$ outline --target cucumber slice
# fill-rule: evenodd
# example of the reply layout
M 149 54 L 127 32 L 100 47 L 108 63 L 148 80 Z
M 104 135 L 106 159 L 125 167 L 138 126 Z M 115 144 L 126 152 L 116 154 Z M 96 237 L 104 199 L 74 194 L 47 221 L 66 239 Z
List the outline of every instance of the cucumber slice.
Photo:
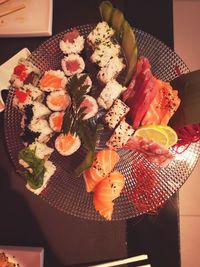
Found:
M 135 47 L 132 53 L 132 57 L 129 59 L 127 72 L 126 75 L 124 83 L 125 86 L 127 86 L 131 80 L 136 69 L 137 59 L 138 52 L 137 47 Z
M 136 41 L 134 33 L 131 27 L 127 21 L 124 21 L 123 26 L 123 32 L 122 47 L 123 49 L 127 60 L 128 66 L 127 74 L 125 80 L 125 84 L 126 86 L 132 77 L 133 73 L 134 73 L 137 61 L 138 53 Z
M 110 1 L 104 1 L 100 4 L 99 8 L 101 16 L 103 21 L 106 21 L 110 26 L 111 24 L 111 20 L 113 12 L 113 7 Z
M 121 29 L 124 22 L 125 21 L 123 13 L 118 9 L 116 8 L 114 8 L 112 16 L 112 26 L 113 28 L 116 32 L 116 36 L 117 40 L 121 43 L 122 39 L 122 33 Z

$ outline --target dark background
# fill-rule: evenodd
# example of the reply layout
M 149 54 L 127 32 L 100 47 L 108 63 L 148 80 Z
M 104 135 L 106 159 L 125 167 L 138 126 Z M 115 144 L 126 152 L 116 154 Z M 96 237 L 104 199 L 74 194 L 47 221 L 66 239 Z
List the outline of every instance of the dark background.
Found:
M 1 211 L 0 228 L 0 245 L 33 246 L 40 246 L 45 248 L 45 267 L 80 266 L 87 266 L 92 263 L 102 262 L 147 253 L 152 267 L 180 267 L 179 234 L 179 227 L 178 196 L 174 195 L 156 215 L 146 215 L 125 221 L 113 222 L 96 222 L 84 220 L 65 214 L 53 208 L 47 203 L 24 188 L 24 184 L 22 180 L 16 173 L 9 159 L 4 140 L 3 125 L 3 115 L 1 112 L 0 116 L 1 128 L 0 151 L 0 207 Z M 159 39 L 172 48 L 173 48 L 173 18 L 172 1 L 162 0 L 163 1 L 149 0 L 113 0 L 112 3 L 123 11 L 130 24 L 135 27 L 151 34 Z M 66 1 L 54 0 L 53 23 L 53 35 L 68 28 L 78 25 L 98 22 L 100 18 L 98 6 L 101 1 L 94 0 L 76 1 Z M 20 50 L 26 46 L 31 52 L 36 48 L 44 41 L 48 39 L 47 37 L 36 37 L 32 38 L 2 38 L 0 41 L 0 65 Z M 128 266 L 136 266 L 132 264 Z

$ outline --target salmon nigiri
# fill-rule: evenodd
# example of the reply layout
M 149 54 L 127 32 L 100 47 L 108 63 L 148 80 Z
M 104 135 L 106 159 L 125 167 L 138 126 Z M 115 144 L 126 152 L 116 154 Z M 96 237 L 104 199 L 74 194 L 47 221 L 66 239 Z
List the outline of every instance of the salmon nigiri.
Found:
M 92 192 L 97 184 L 109 174 L 112 170 L 116 164 L 119 160 L 119 156 L 117 152 L 113 150 L 109 149 L 104 149 L 106 150 L 102 150 L 97 153 L 94 161 L 92 165 L 92 167 L 85 171 L 84 170 L 83 176 L 85 181 L 86 187 L 86 191 L 88 192 Z
M 112 172 L 105 178 L 95 187 L 93 201 L 95 209 L 105 218 L 108 220 L 111 220 L 111 218 L 113 210 L 113 200 L 120 196 L 120 194 L 125 184 L 125 180 L 124 176 L 118 171 L 116 170 Z

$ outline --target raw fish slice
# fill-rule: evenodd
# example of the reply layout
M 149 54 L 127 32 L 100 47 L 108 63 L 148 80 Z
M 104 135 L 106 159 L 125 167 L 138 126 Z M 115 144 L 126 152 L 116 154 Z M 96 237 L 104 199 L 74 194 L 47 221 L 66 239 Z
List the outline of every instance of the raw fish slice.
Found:
M 85 171 L 84 170 L 83 176 L 85 181 L 86 189 L 87 192 L 92 192 L 97 184 L 103 179 L 104 179 L 104 176 L 102 176 L 102 172 L 97 169 L 98 168 L 91 167 L 91 168 Z
M 97 212 L 98 211 L 101 216 L 102 216 L 107 220 L 111 220 L 112 218 L 113 209 L 114 203 L 112 202 L 102 202 L 98 200 L 95 196 L 94 194 L 93 203 L 95 208 Z
M 98 152 L 93 163 L 92 167 L 84 172 L 83 175 L 85 181 L 86 187 L 87 192 L 92 192 L 98 183 L 103 179 L 111 172 L 115 165 L 119 160 L 119 155 L 114 150 L 106 149 Z
M 179 106 L 180 104 L 180 100 L 178 97 L 178 91 L 174 90 L 173 89 L 170 85 L 169 83 L 164 82 L 160 80 L 157 80 L 157 92 L 155 97 L 150 105 L 148 110 L 145 115 L 142 121 L 142 125 L 159 124 L 167 125 L 170 119 Z
M 94 192 L 95 198 L 102 202 L 111 202 L 119 196 L 123 188 L 125 183 L 125 179 L 124 176 L 118 171 L 116 170 L 111 173 L 96 186 Z
M 44 75 L 40 81 L 40 85 L 44 86 L 42 87 L 47 87 L 47 86 L 56 88 L 60 88 L 61 87 L 62 79 L 62 78 L 57 77 L 51 74 L 47 74 L 45 75 Z
M 111 220 L 113 211 L 113 204 L 114 206 L 113 200 L 117 198 L 120 194 L 123 188 L 124 188 L 125 180 L 123 175 L 117 171 L 113 171 L 113 172 L 100 182 L 95 188 L 93 199 L 94 206 L 97 211 L 107 220 Z
M 100 151 L 99 151 L 96 156 L 95 166 L 96 166 L 101 169 L 104 175 L 106 175 L 110 173 L 116 164 L 119 160 L 120 158 L 117 152 L 113 150 L 109 149 L 105 149 Z

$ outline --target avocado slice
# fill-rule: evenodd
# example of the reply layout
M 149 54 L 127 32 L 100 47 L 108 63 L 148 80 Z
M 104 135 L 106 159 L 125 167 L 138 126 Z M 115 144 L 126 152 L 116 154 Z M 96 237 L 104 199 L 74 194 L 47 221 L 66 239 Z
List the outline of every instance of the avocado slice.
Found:
M 101 16 L 103 21 L 106 21 L 111 27 L 111 20 L 113 12 L 113 8 L 114 9 L 110 1 L 104 1 L 100 4 L 99 8 Z

